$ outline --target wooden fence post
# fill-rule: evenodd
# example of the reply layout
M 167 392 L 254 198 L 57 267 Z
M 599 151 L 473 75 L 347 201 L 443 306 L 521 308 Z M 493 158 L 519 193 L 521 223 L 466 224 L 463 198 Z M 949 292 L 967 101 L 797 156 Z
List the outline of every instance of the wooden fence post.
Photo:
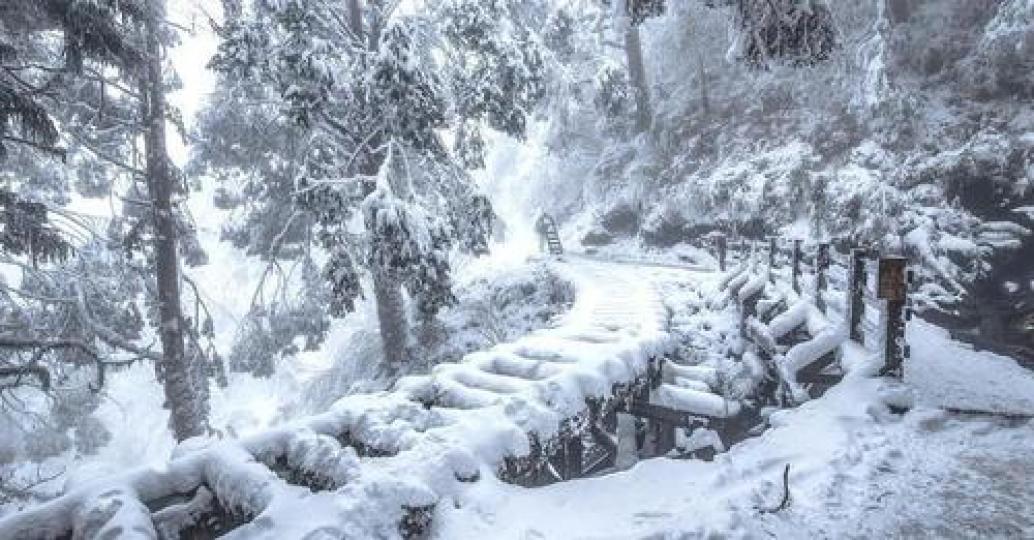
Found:
M 768 277 L 770 282 L 774 284 L 775 282 L 775 273 L 774 273 L 776 265 L 777 249 L 777 238 L 774 236 L 769 236 L 769 246 L 768 269 Z
M 826 313 L 827 311 L 825 298 L 825 294 L 828 284 L 827 272 L 831 262 L 829 250 L 830 244 L 826 242 L 819 243 L 815 266 L 816 270 L 816 289 L 815 293 L 816 299 L 816 305 L 821 312 Z
M 583 462 L 583 445 L 580 433 L 575 433 L 565 442 L 564 449 L 565 458 L 564 463 L 565 469 L 564 478 L 569 479 L 580 478 L 583 474 L 584 469 Z
M 867 253 L 865 249 L 856 248 L 851 251 L 851 262 L 847 304 L 849 327 L 849 338 L 863 344 L 863 331 L 860 324 L 864 316 L 864 296 L 866 283 L 865 258 Z
M 794 239 L 793 243 L 792 268 L 792 285 L 795 292 L 799 294 L 801 291 L 800 279 L 801 275 L 801 267 L 802 251 L 801 253 L 802 240 L 798 239 Z
M 724 234 L 719 234 L 715 239 L 719 265 L 719 269 L 724 272 L 726 268 L 727 244 L 727 240 Z
M 907 299 L 906 259 L 901 257 L 880 257 L 879 262 L 879 270 L 877 298 L 887 301 L 884 316 L 884 365 L 880 372 L 881 375 L 888 375 L 901 376 L 904 356 L 905 307 Z

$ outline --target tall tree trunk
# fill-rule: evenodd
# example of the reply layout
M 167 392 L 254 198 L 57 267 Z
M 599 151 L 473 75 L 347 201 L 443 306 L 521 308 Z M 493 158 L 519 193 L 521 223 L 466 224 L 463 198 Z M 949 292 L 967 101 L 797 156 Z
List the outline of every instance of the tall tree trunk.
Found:
M 350 29 L 357 39 L 361 40 L 363 34 L 362 30 L 363 28 L 362 11 L 360 3 L 360 0 L 347 0 L 347 5 L 349 17 L 349 21 Z
M 709 84 L 708 75 L 702 53 L 698 51 L 697 57 L 698 63 L 698 76 L 700 88 L 701 109 L 705 117 L 710 116 Z
M 398 373 L 407 360 L 407 353 L 409 341 L 409 330 L 401 284 L 396 280 L 380 272 L 374 271 L 373 276 L 374 293 L 385 366 L 388 373 L 393 376 Z M 347 0 L 350 31 L 360 40 L 364 37 L 363 11 L 360 0 Z M 384 164 L 382 159 L 372 155 L 372 149 L 380 146 L 381 136 L 376 136 L 362 151 L 368 153 L 368 158 L 362 161 L 361 173 L 368 176 L 375 176 Z M 375 52 L 379 44 L 379 30 L 371 27 L 366 47 Z M 372 193 L 373 186 L 369 188 Z
M 140 81 L 143 118 L 146 127 L 145 136 L 147 186 L 153 207 L 154 245 L 162 350 L 161 371 L 163 375 L 166 402 L 171 411 L 171 424 L 176 438 L 181 441 L 205 433 L 207 411 L 200 400 L 192 377 L 191 361 L 185 354 L 183 321 L 180 299 L 179 264 L 177 249 L 177 232 L 172 203 L 173 190 L 175 179 L 171 173 L 166 145 L 165 100 L 163 84 L 159 22 L 164 15 L 164 0 L 153 0 L 145 22 L 146 44 L 146 55 Z
M 406 363 L 409 337 L 409 331 L 401 285 L 395 280 L 374 271 L 374 285 L 380 334 L 382 340 L 385 363 L 389 374 L 394 375 L 398 373 L 402 366 Z
M 629 71 L 630 81 L 635 91 L 636 109 L 636 132 L 641 133 L 650 130 L 652 114 L 649 90 L 645 68 L 639 29 L 637 25 L 629 24 L 625 33 L 625 49 Z

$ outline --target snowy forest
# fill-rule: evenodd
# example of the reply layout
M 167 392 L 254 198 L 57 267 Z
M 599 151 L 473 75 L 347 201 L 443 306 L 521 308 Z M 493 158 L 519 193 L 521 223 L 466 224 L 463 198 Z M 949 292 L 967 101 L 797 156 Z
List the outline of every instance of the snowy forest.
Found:
M 266 538 L 270 539 L 1033 538 L 1034 516 L 1034 0 L 0 0 L 0 540 Z

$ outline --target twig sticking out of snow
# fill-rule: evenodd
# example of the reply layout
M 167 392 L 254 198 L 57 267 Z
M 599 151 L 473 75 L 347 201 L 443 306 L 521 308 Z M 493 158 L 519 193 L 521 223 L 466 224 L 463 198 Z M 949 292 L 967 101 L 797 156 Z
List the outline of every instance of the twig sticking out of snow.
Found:
M 781 501 L 777 507 L 765 509 L 767 508 L 756 507 L 758 511 L 763 514 L 768 513 L 776 513 L 783 510 L 788 507 L 790 500 L 790 494 L 788 484 L 788 478 L 791 464 L 787 463 L 783 472 L 783 496 Z

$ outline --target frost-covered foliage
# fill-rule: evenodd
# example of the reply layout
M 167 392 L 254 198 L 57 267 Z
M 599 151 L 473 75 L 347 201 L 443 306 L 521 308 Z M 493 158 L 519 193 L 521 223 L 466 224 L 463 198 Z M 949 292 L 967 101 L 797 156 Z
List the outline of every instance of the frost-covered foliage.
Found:
M 837 29 L 826 0 L 737 0 L 736 5 L 738 33 L 734 48 L 737 57 L 754 67 L 766 67 L 776 62 L 798 65 L 810 65 L 827 60 L 838 47 Z
M 518 3 L 511 0 L 453 0 L 443 3 L 444 35 L 452 45 L 450 61 L 457 63 L 457 67 L 450 75 L 451 92 L 456 96 L 456 113 L 463 119 L 483 119 L 489 127 L 515 137 L 523 138 L 527 119 L 544 95 L 543 64 L 541 48 L 531 30 L 515 19 Z M 458 138 L 458 146 L 464 139 Z
M 295 177 L 299 174 L 302 156 L 301 132 L 272 107 L 254 105 L 270 98 L 261 87 L 219 84 L 195 122 L 193 152 L 187 174 L 193 177 L 208 176 L 218 183 L 215 205 L 229 212 L 222 226 L 222 238 L 245 252 L 268 260 L 275 257 L 294 258 L 304 251 L 311 225 L 311 218 L 296 214 L 293 206 Z
M 402 289 L 408 292 L 420 317 L 429 317 L 452 301 L 449 255 L 455 249 L 484 252 L 492 218 L 490 204 L 475 189 L 464 168 L 483 165 L 482 125 L 520 137 L 542 90 L 540 48 L 512 2 L 434 1 L 411 14 L 399 15 L 397 2 L 339 3 L 332 6 L 309 1 L 272 2 L 261 0 L 222 29 L 223 42 L 211 65 L 221 74 L 226 98 L 210 102 L 208 116 L 220 130 L 203 160 L 206 169 L 226 178 L 241 177 L 241 185 L 258 201 L 228 201 L 243 215 L 243 223 L 265 223 L 255 232 L 238 226 L 237 242 L 251 245 L 270 259 L 293 256 L 279 251 L 278 242 L 317 246 L 327 255 L 323 273 L 330 287 L 330 314 L 339 316 L 354 310 L 363 293 L 361 275 L 371 273 L 385 341 L 392 342 L 392 363 L 401 362 L 406 339 Z M 234 119 L 240 117 L 267 118 L 270 125 L 285 126 L 286 145 L 264 140 L 254 149 L 222 155 L 221 148 L 241 148 L 260 133 Z M 248 81 L 271 106 L 250 103 L 236 89 L 238 80 Z M 456 128 L 453 153 L 441 135 L 447 128 Z M 249 112 L 227 110 L 238 106 Z
M 575 293 L 573 285 L 547 266 L 536 265 L 492 274 L 491 278 L 481 277 L 458 286 L 456 304 L 443 312 L 438 320 L 428 322 L 418 328 L 418 339 L 421 350 L 426 351 L 425 362 L 431 366 L 447 361 L 454 361 L 471 352 L 487 349 L 497 344 L 513 340 L 534 330 L 556 324 L 560 317 L 573 305 Z
M 298 276 L 294 279 L 290 276 L 279 284 L 271 299 L 264 301 L 260 297 L 255 301 L 241 323 L 228 359 L 228 367 L 234 371 L 251 373 L 261 377 L 268 377 L 274 374 L 281 358 L 293 356 L 302 351 L 315 351 L 323 343 L 330 324 L 329 317 L 332 305 L 329 304 L 330 292 L 321 274 L 311 258 L 304 257 L 299 260 Z M 260 293 L 265 288 L 260 286 Z
M 518 268 L 490 266 L 486 269 L 479 269 L 465 275 L 465 279 L 455 285 L 455 302 L 441 311 L 436 318 L 419 321 L 415 328 L 415 343 L 421 353 L 403 370 L 409 374 L 424 374 L 438 364 L 457 361 L 465 355 L 516 339 L 535 330 L 555 326 L 570 308 L 575 299 L 574 285 L 554 270 L 544 265 L 522 265 Z M 383 389 L 387 382 L 375 367 L 383 354 L 374 332 L 367 328 L 358 328 L 332 350 L 333 365 L 326 371 L 312 378 L 305 386 L 305 409 L 311 412 L 323 411 L 341 396 L 366 391 Z
M 140 48 L 124 31 L 120 24 L 140 22 L 143 7 L 135 2 L 65 0 L 40 3 L 34 0 L 10 0 L 0 7 L 3 23 L 0 27 L 0 61 L 4 66 L 0 73 L 0 160 L 7 158 L 12 145 L 27 145 L 52 155 L 63 156 L 64 150 L 58 145 L 61 134 L 53 113 L 48 87 L 65 84 L 53 74 L 63 71 L 80 76 L 88 62 L 121 68 L 131 67 L 142 58 Z M 55 44 L 63 49 L 59 56 L 52 55 Z M 47 35 L 54 28 L 59 32 Z

